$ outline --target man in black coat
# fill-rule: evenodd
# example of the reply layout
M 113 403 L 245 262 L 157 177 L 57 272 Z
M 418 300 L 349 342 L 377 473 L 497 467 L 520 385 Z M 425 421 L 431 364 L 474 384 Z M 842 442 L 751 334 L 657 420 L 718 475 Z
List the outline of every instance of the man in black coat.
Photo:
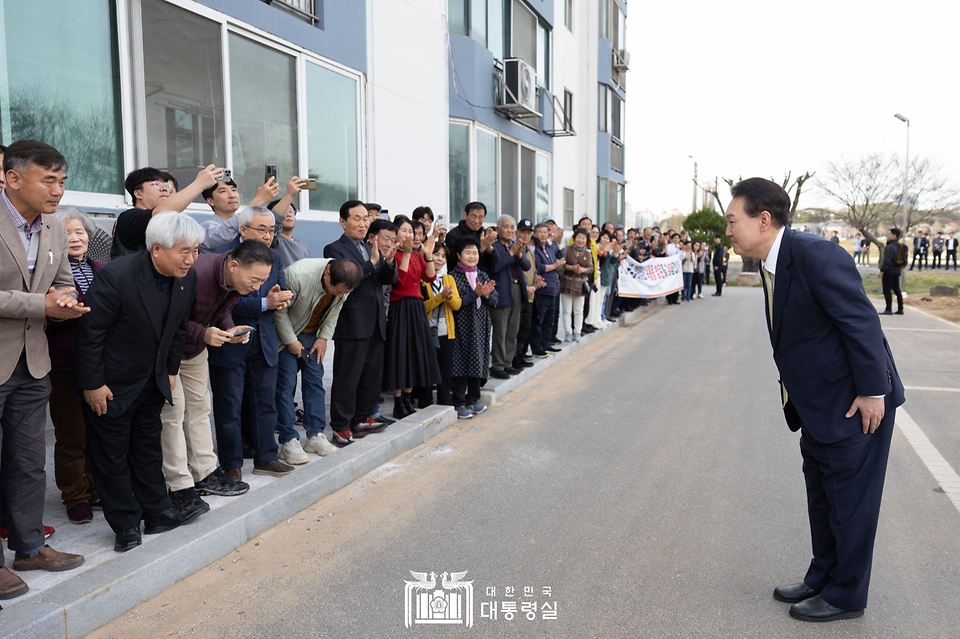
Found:
M 897 228 L 890 228 L 888 235 L 888 241 L 880 260 L 880 276 L 882 280 L 882 288 L 885 301 L 885 310 L 881 313 L 887 315 L 892 314 L 892 299 L 894 293 L 897 297 L 898 307 L 896 314 L 903 315 L 903 299 L 900 284 L 901 267 L 897 266 L 897 255 L 902 246 L 899 241 L 901 231 Z
M 364 277 L 343 304 L 333 338 L 335 342 L 331 407 L 332 444 L 342 447 L 352 443 L 354 435 L 361 436 L 383 429 L 384 424 L 371 419 L 379 400 L 383 374 L 384 345 L 386 338 L 386 307 L 383 287 L 393 285 L 397 280 L 397 270 L 394 257 L 398 246 L 380 247 L 375 236 L 370 243 L 365 240 L 369 224 L 367 207 L 359 200 L 349 200 L 340 207 L 340 222 L 345 232 L 338 240 L 324 247 L 324 258 L 347 259 L 360 265 Z
M 486 206 L 481 202 L 470 202 L 465 206 L 463 218 L 458 225 L 448 232 L 445 239 L 448 259 L 448 270 L 452 271 L 457 263 L 457 251 L 461 239 L 468 236 L 476 239 L 480 244 L 481 255 L 478 267 L 492 277 L 498 259 L 494 249 L 498 237 L 496 228 L 482 229 L 487 212 Z
M 714 242 L 715 242 L 712 260 L 712 264 L 716 286 L 716 291 L 713 296 L 722 296 L 722 288 L 725 282 L 724 259 L 725 251 L 720 234 L 715 236 Z
M 145 534 L 161 533 L 194 520 L 204 511 L 200 506 L 181 511 L 174 507 L 168 496 L 162 472 L 161 411 L 165 401 L 172 403 L 171 387 L 178 372 L 187 335 L 187 321 L 195 293 L 196 275 L 191 269 L 204 234 L 199 224 L 184 213 L 167 213 L 152 217 L 146 229 L 147 251 L 117 258 L 100 270 L 86 294 L 86 303 L 92 310 L 80 319 L 76 335 L 75 383 L 85 399 L 83 406 L 90 456 L 105 518 L 116 534 L 115 550 L 123 552 L 141 544 L 140 521 L 145 519 Z

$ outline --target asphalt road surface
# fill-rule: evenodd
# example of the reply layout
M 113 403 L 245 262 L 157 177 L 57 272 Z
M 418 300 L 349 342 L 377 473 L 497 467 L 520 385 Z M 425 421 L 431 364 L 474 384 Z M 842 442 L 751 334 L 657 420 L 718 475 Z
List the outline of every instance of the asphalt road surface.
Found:
M 960 513 L 902 432 L 894 433 L 868 607 L 862 619 L 812 625 L 790 619 L 787 605 L 772 600 L 773 587 L 802 578 L 810 555 L 798 438 L 784 424 L 764 320 L 762 290 L 733 288 L 718 299 L 710 297 L 660 311 L 631 328 L 614 332 L 544 373 L 480 417 L 458 423 L 424 445 L 341 490 L 95 633 L 97 637 L 514 637 L 957 637 L 960 633 Z M 882 318 L 908 393 L 905 409 L 953 469 L 960 468 L 960 328 L 909 309 L 907 315 Z M 473 589 L 473 626 L 405 624 L 405 581 L 416 581 L 409 572 L 436 573 L 436 588 L 412 593 L 455 592 L 441 587 L 442 573 L 464 572 Z M 514 619 L 505 619 L 503 601 L 517 604 Z M 532 602 L 538 607 L 533 620 L 526 618 Z M 488 618 L 495 601 L 498 619 Z

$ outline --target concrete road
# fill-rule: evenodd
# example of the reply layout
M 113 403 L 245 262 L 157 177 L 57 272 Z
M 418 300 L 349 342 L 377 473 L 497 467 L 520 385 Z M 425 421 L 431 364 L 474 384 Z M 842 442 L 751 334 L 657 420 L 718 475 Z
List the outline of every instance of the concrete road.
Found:
M 957 637 L 960 622 L 960 514 L 902 433 L 894 434 L 868 610 L 862 619 L 815 626 L 794 621 L 770 593 L 776 585 L 800 580 L 810 559 L 798 436 L 788 431 L 781 415 L 776 374 L 765 329 L 761 289 L 732 289 L 716 297 L 663 309 L 632 328 L 614 332 L 530 382 L 481 417 L 459 423 L 424 445 L 329 497 L 92 635 L 96 637 L 440 637 L 453 635 L 499 637 Z M 953 331 L 893 330 L 888 333 L 905 383 L 911 386 L 960 388 L 955 365 L 960 339 L 957 328 L 908 310 L 905 317 L 884 318 L 884 325 L 899 329 L 932 328 Z M 404 580 L 414 581 L 409 571 L 438 574 L 464 571 L 473 588 L 473 627 L 418 625 L 405 629 Z M 907 410 L 955 469 L 960 467 L 957 392 L 908 390 Z M 544 619 L 543 603 L 556 605 L 557 619 Z M 512 621 L 504 617 L 503 601 L 517 603 Z M 953 354 L 934 371 L 929 360 L 939 354 Z M 492 602 L 498 603 L 498 619 L 488 619 Z M 536 601 L 534 621 L 523 613 Z

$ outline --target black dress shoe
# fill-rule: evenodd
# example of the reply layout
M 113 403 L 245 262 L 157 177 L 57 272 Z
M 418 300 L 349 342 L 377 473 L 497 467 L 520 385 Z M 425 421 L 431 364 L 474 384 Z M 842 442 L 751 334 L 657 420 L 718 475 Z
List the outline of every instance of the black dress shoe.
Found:
M 512 363 L 512 368 L 519 370 L 524 368 L 528 368 L 533 367 L 534 363 L 523 360 L 517 360 Z
M 556 348 L 551 345 L 544 350 L 549 353 L 555 353 L 562 352 L 562 349 Z
M 523 371 L 520 369 L 515 368 L 511 367 L 508 367 L 504 368 L 503 373 L 507 374 L 509 376 L 513 376 L 518 374 Z
M 114 548 L 116 552 L 125 552 L 134 548 L 142 544 L 141 535 L 138 528 L 129 528 L 117 534 Z
M 794 618 L 802 621 L 815 622 L 824 622 L 837 620 L 857 618 L 863 616 L 865 610 L 848 610 L 835 607 L 824 601 L 820 594 L 795 604 L 790 608 L 790 615 Z
M 362 422 L 355 426 L 351 427 L 351 433 L 354 438 L 361 438 L 369 434 L 381 432 L 387 428 L 387 424 L 378 422 L 371 424 L 364 422 Z
M 893 314 L 892 311 L 888 310 L 886 310 L 878 313 L 881 315 L 891 315 Z
M 901 309 L 897 311 L 893 314 L 899 315 L 903 315 L 904 313 L 905 312 Z
M 818 595 L 820 591 L 809 587 L 803 582 L 788 585 L 775 588 L 773 595 L 776 600 L 786 603 L 797 603 Z
M 510 375 L 504 371 L 494 370 L 490 370 L 489 375 L 491 378 L 500 379 L 509 379 Z
M 175 507 L 171 507 L 164 511 L 158 516 L 150 520 L 145 520 L 144 530 L 144 534 L 156 534 L 168 531 L 191 522 L 198 518 L 204 511 L 201 507 L 195 506 L 187 510 L 181 511 Z
M 383 424 L 388 425 L 396 423 L 396 420 L 391 419 L 381 415 L 370 418 L 378 422 Z

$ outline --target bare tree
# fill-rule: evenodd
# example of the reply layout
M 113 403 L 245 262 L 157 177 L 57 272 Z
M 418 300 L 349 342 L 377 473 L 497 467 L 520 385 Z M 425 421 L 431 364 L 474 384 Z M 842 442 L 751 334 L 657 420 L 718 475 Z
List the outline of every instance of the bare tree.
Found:
M 890 221 L 895 225 L 903 225 L 904 237 L 910 229 L 923 224 L 929 225 L 946 217 L 951 217 L 960 202 L 960 193 L 945 175 L 942 166 L 925 157 L 919 156 L 911 160 L 907 189 L 907 203 L 901 201 L 903 197 L 902 190 L 896 197 L 897 208 Z M 894 163 L 900 176 L 902 175 L 902 163 L 895 159 Z M 903 207 L 906 203 L 906 224 L 903 224 L 904 216 Z M 899 182 L 902 186 L 902 177 L 898 177 Z
M 898 176 L 903 174 L 897 170 L 897 159 L 875 152 L 854 160 L 843 159 L 826 163 L 826 176 L 818 182 L 819 188 L 846 208 L 840 217 L 850 226 L 855 228 L 882 252 L 884 247 L 874 233 L 881 221 L 889 221 L 898 208 L 895 204 Z

